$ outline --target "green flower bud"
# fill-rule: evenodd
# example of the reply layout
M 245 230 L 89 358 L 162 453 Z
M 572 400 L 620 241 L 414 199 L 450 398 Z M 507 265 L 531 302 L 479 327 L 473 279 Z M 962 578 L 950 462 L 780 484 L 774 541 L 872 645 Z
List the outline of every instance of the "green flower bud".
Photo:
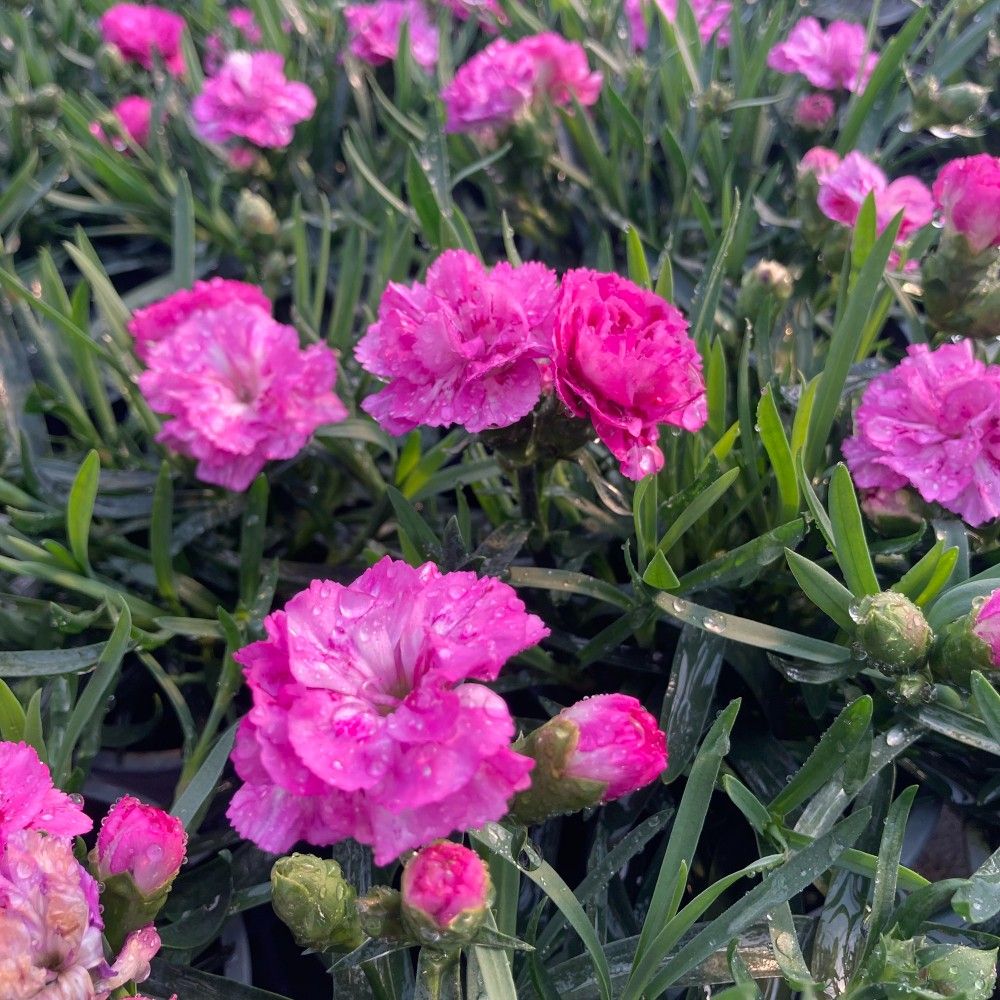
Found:
M 728 111 L 735 98 L 735 93 L 732 87 L 713 80 L 697 99 L 698 112 L 702 121 L 709 122 L 723 117 Z
M 18 96 L 13 100 L 15 106 L 29 115 L 36 118 L 50 117 L 56 114 L 60 108 L 63 92 L 61 88 L 54 84 L 45 84 L 37 89 Z
M 292 932 L 299 947 L 325 951 L 350 952 L 365 940 L 355 907 L 356 891 L 345 879 L 338 862 L 296 853 L 276 861 L 271 874 L 272 904 L 276 913 Z
M 773 299 L 778 302 L 785 302 L 790 298 L 794 290 L 794 281 L 791 271 L 784 265 L 776 261 L 768 260 L 761 260 L 743 275 L 739 294 L 736 303 L 736 315 L 740 317 L 755 317 L 767 299 Z
M 996 670 L 990 645 L 974 632 L 978 611 L 978 606 L 966 615 L 947 625 L 938 633 L 930 653 L 929 663 L 932 675 L 937 680 L 963 687 L 969 687 L 971 671 L 978 670 L 990 677 Z
M 362 931 L 370 938 L 397 941 L 407 940 L 408 935 L 402 924 L 401 913 L 401 899 L 399 891 L 383 886 L 376 886 L 356 900 L 356 911 Z
M 1000 336 L 1000 248 L 990 248 L 975 254 L 962 234 L 946 231 L 942 235 L 937 251 L 925 258 L 921 268 L 925 309 L 932 324 L 940 330 L 982 339 Z
M 920 665 L 926 657 L 933 637 L 931 629 L 919 608 L 904 595 L 890 591 L 865 596 L 849 613 L 856 624 L 855 640 L 860 651 L 871 661 L 872 665 L 888 674 L 902 674 Z
M 270 203 L 264 198 L 244 187 L 239 194 L 235 212 L 236 224 L 242 234 L 249 238 L 260 236 L 272 237 L 277 233 L 280 225 L 277 217 Z
M 991 89 L 968 81 L 942 88 L 936 77 L 927 77 L 914 88 L 911 125 L 916 130 L 937 126 L 960 126 L 983 111 Z

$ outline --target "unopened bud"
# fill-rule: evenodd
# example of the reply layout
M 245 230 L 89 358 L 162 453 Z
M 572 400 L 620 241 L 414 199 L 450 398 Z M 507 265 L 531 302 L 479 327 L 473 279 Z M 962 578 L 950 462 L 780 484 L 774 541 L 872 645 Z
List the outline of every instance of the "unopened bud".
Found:
M 800 128 L 811 131 L 821 131 L 827 127 L 836 112 L 836 105 L 832 97 L 824 93 L 813 93 L 801 97 L 796 104 L 793 113 L 793 123 Z
M 707 122 L 723 117 L 729 110 L 731 105 L 735 99 L 735 93 L 732 87 L 713 80 L 697 99 L 699 112 L 702 119 Z
M 761 260 L 743 275 L 735 310 L 738 317 L 755 317 L 768 298 L 783 303 L 790 298 L 794 290 L 794 280 L 790 271 L 784 264 L 770 260 Z
M 910 490 L 878 488 L 865 493 L 861 500 L 861 508 L 877 530 L 883 535 L 896 536 L 914 531 L 922 521 L 922 505 L 918 496 Z
M 276 861 L 271 873 L 272 905 L 276 914 L 290 928 L 298 946 L 322 952 L 334 951 L 347 952 L 359 947 L 364 939 L 356 910 L 356 890 L 344 877 L 339 864 L 333 860 L 296 853 Z
M 273 236 L 279 230 L 279 221 L 270 203 L 265 198 L 245 188 L 239 193 L 235 213 L 235 217 L 238 228 L 243 235 L 249 238 L 256 236 Z
M 990 676 L 1000 669 L 1000 590 L 996 590 L 989 597 L 975 601 L 970 612 L 946 626 L 938 634 L 930 655 L 930 668 L 935 679 L 964 687 L 968 687 L 971 671 L 978 670 Z
M 911 123 L 914 129 L 923 129 L 935 126 L 956 126 L 964 124 L 982 112 L 990 93 L 990 88 L 967 81 L 942 88 L 935 77 L 927 77 L 914 90 Z
M 402 923 L 400 892 L 385 886 L 376 886 L 356 900 L 356 911 L 362 931 L 370 938 L 397 941 L 404 940 L 407 936 Z
M 922 663 L 926 658 L 933 636 L 931 629 L 919 608 L 905 595 L 891 591 L 866 596 L 849 612 L 856 625 L 855 640 L 873 666 L 889 674 L 901 674 Z

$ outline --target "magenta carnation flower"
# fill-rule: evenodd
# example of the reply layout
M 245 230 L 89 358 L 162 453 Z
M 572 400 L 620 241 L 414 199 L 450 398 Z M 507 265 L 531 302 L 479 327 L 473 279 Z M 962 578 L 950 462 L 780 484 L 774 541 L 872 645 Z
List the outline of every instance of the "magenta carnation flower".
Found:
M 957 344 L 945 344 L 933 352 L 925 345 L 911 345 L 907 356 L 896 368 L 873 379 L 867 388 L 855 416 L 855 433 L 842 447 L 855 482 L 861 489 L 897 489 L 911 485 L 927 502 L 935 502 L 964 519 L 970 526 L 979 526 L 1000 517 L 1000 367 L 976 361 L 968 340 Z
M 245 490 L 269 460 L 295 457 L 318 426 L 346 419 L 347 411 L 332 391 L 336 376 L 336 355 L 323 343 L 301 350 L 295 328 L 275 322 L 263 310 L 237 302 L 214 310 L 195 312 L 167 337 L 146 346 L 147 370 L 139 376 L 139 385 L 151 407 L 174 418 L 166 422 L 156 439 L 171 449 L 196 459 L 198 478 L 237 491 Z
M 532 410 L 540 395 L 542 382 L 538 361 L 551 355 L 552 321 L 557 294 L 556 274 L 541 264 L 531 263 L 515 267 L 503 262 L 488 270 L 467 251 L 453 250 L 443 254 L 430 266 L 424 283 L 416 282 L 410 287 L 391 282 L 380 301 L 378 318 L 356 347 L 356 357 L 366 370 L 390 382 L 388 386 L 365 400 L 361 406 L 393 434 L 404 433 L 420 425 L 439 426 L 458 424 L 473 432 L 511 425 Z
M 432 70 L 437 63 L 438 53 L 438 31 L 429 18 L 421 0 L 378 0 L 374 3 L 348 5 L 344 11 L 348 29 L 350 51 L 361 60 L 376 66 L 396 59 L 401 31 L 405 21 L 408 26 L 411 53 L 415 62 L 426 70 Z
M 466 922 L 471 918 L 480 922 L 490 904 L 492 887 L 487 867 L 477 853 L 461 844 L 442 840 L 421 849 L 405 866 L 401 879 L 402 906 L 408 918 L 426 926 L 445 932 L 460 922 Z
M 729 21 L 733 5 L 725 0 L 692 0 L 691 7 L 698 26 L 699 36 L 702 44 L 707 44 L 716 35 L 719 46 L 728 46 L 730 39 Z M 647 0 L 625 0 L 624 9 L 629 24 L 633 46 L 637 49 L 644 49 L 648 43 L 648 31 L 644 12 L 649 6 Z M 675 25 L 677 17 L 677 0 L 655 0 L 656 4 L 670 23 Z
M 180 290 L 146 307 L 135 310 L 128 324 L 128 329 L 135 339 L 136 354 L 142 360 L 146 360 L 151 346 L 174 333 L 183 324 L 196 315 L 210 312 L 229 305 L 241 305 L 247 310 L 257 309 L 270 317 L 272 306 L 271 302 L 259 287 L 242 282 L 215 277 L 206 281 L 196 281 L 193 288 Z
M 974 253 L 980 253 L 991 247 L 1000 246 L 1000 158 L 984 153 L 975 156 L 953 160 L 942 168 L 933 187 L 933 197 L 948 227 L 964 235 Z
M 537 102 L 545 100 L 560 106 L 571 104 L 574 97 L 582 105 L 592 105 L 598 98 L 602 80 L 600 72 L 590 72 L 584 48 L 550 32 L 511 42 L 499 38 L 462 65 L 441 95 L 446 107 L 446 130 L 450 132 L 470 131 L 488 135 L 525 117 Z
M 668 762 L 666 737 L 651 714 L 634 697 L 615 693 L 586 698 L 561 711 L 556 719 L 573 723 L 578 729 L 578 742 L 569 757 L 564 774 L 566 778 L 594 781 L 607 784 L 601 802 L 611 801 L 647 785 L 662 773 Z
M 834 115 L 836 110 L 835 101 L 826 93 L 814 93 L 802 96 L 797 102 L 793 112 L 793 121 L 799 127 L 812 130 L 821 130 L 827 126 Z
M 834 20 L 825 30 L 814 17 L 805 17 L 795 24 L 786 41 L 774 46 L 768 56 L 768 66 L 783 74 L 801 73 L 814 87 L 826 90 L 845 89 L 852 92 L 860 92 L 864 90 L 878 60 L 878 56 L 867 51 L 866 31 L 863 25 Z
M 143 5 L 132 3 L 119 3 L 109 8 L 100 18 L 100 27 L 104 41 L 116 46 L 126 60 L 137 62 L 147 69 L 153 69 L 153 51 L 157 52 L 169 74 L 176 76 L 184 73 L 185 65 L 181 42 L 185 24 L 184 17 L 155 5 Z
M 229 54 L 217 72 L 206 80 L 202 90 L 191 105 L 198 135 L 207 141 L 221 143 L 234 138 L 242 138 L 260 147 L 271 148 L 285 147 L 292 141 L 295 124 L 311 118 L 316 106 L 315 96 L 307 84 L 287 80 L 284 73 L 284 59 L 279 53 L 235 51 Z
M 990 658 L 995 668 L 1000 669 L 1000 589 L 993 591 L 975 613 L 975 620 L 972 626 L 972 632 L 988 646 Z
M 0 844 L 13 833 L 24 830 L 40 830 L 54 836 L 71 837 L 84 834 L 90 830 L 93 824 L 80 805 L 68 795 L 54 788 L 50 771 L 39 758 L 34 748 L 24 743 L 0 742 Z
M 133 796 L 124 796 L 113 805 L 102 822 L 98 836 L 95 857 L 98 878 L 103 880 L 119 874 L 129 874 L 141 894 L 148 896 L 158 892 L 171 884 L 183 862 L 188 838 L 180 820 L 157 808 L 143 804 Z
M 318 580 L 265 620 L 267 638 L 238 651 L 254 706 L 241 724 L 232 760 L 243 782 L 227 813 L 239 833 L 270 852 L 284 852 L 300 839 L 321 845 L 351 837 L 373 847 L 377 864 L 385 864 L 406 850 L 504 816 L 513 793 L 526 787 L 532 762 L 509 748 L 515 727 L 504 700 L 478 681 L 494 680 L 507 659 L 540 641 L 549 632 L 504 582 L 464 572 L 442 574 L 430 562 L 416 569 L 385 557 L 348 586 Z
M 147 97 L 131 96 L 123 99 L 112 108 L 111 112 L 117 119 L 121 129 L 136 145 L 144 147 L 148 141 L 151 121 L 152 103 Z M 110 145 L 117 151 L 122 152 L 128 149 L 127 143 L 117 136 L 108 137 L 100 123 L 94 120 L 89 126 L 90 133 L 104 143 Z
M 832 170 L 819 177 L 818 207 L 828 218 L 847 226 L 854 226 L 868 193 L 874 193 L 877 229 L 880 233 L 902 209 L 903 217 L 897 239 L 901 242 L 932 220 L 934 208 L 931 193 L 923 183 L 913 176 L 904 176 L 890 183 L 881 169 L 861 153 L 851 152 Z
M 701 358 L 693 341 L 687 335 L 687 321 L 671 303 L 617 275 L 579 269 L 569 271 L 563 279 L 555 322 L 554 376 L 557 395 L 575 416 L 590 418 L 597 434 L 619 461 L 623 475 L 636 480 L 661 469 L 665 459 L 658 445 L 660 424 L 669 424 L 694 432 L 708 419 Z

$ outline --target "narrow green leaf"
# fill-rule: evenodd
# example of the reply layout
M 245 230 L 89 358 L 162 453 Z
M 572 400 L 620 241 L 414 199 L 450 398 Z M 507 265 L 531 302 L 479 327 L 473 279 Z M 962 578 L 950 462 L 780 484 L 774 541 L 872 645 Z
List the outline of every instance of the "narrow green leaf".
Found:
M 173 258 L 172 277 L 177 290 L 191 288 L 194 284 L 196 269 L 195 216 L 194 199 L 186 171 L 180 170 L 177 174 L 177 187 L 173 207 L 173 238 L 172 242 Z
M 0 739 L 10 742 L 19 742 L 23 739 L 26 719 L 25 713 L 20 703 L 10 688 L 4 681 L 0 679 Z
M 67 503 L 66 518 L 67 535 L 70 549 L 80 569 L 89 576 L 91 572 L 89 557 L 89 536 L 94 504 L 97 494 L 100 475 L 100 459 L 96 450 L 91 450 L 81 465 L 71 487 Z
M 995 916 L 1000 910 L 1000 850 L 997 850 L 972 874 L 964 885 L 956 891 L 952 899 L 952 909 L 970 923 L 981 923 Z
M 944 551 L 944 543 L 939 539 L 925 555 L 906 572 L 890 589 L 901 594 L 913 600 L 924 591 L 934 574 L 935 569 Z
M 221 735 L 199 768 L 171 808 L 171 813 L 182 821 L 186 829 L 193 833 L 195 829 L 192 824 L 216 790 L 217 784 L 234 745 L 237 724 L 235 723 Z
M 151 559 L 158 591 L 170 604 L 177 604 L 177 593 L 171 548 L 173 508 L 173 485 L 168 461 L 162 461 L 154 491 L 149 533 Z
M 241 526 L 239 586 L 240 598 L 245 607 L 251 607 L 260 584 L 260 570 L 264 547 L 269 494 L 269 488 L 266 476 L 262 473 L 254 480 L 247 495 L 247 503 L 243 516 Z
M 760 437 L 775 475 L 779 502 L 779 522 L 784 523 L 798 516 L 800 500 L 798 481 L 790 447 L 770 387 L 765 387 L 762 393 L 756 414 Z
M 993 738 L 1000 744 L 1000 694 L 980 671 L 971 671 L 971 688 L 976 706 L 982 719 Z
M 828 572 L 818 565 L 790 549 L 785 549 L 785 556 L 791 571 L 800 587 L 810 600 L 842 628 L 848 631 L 853 631 L 855 624 L 850 615 L 850 609 L 855 602 L 854 595 Z
M 680 581 L 661 550 L 657 549 L 652 559 L 642 575 L 643 582 L 659 590 L 674 590 L 680 586 Z
M 658 551 L 667 554 L 674 545 L 683 537 L 684 533 L 708 511 L 729 489 L 739 477 L 741 471 L 737 468 L 726 472 L 705 489 L 683 510 L 678 514 L 657 545 Z
M 863 523 L 852 480 L 845 464 L 838 463 L 831 478 L 828 500 L 838 563 L 843 571 L 848 588 L 858 598 L 879 593 L 881 589 L 877 579 L 864 532 Z
M 398 523 L 398 530 L 401 540 L 405 539 L 422 560 L 438 561 L 441 555 L 441 546 L 436 536 L 427 523 L 416 511 L 404 495 L 392 486 L 386 486 L 386 492 L 395 512 Z
M 652 281 L 647 259 L 641 240 L 634 226 L 628 226 L 625 233 L 628 276 L 632 282 L 646 289 L 652 289 Z
M 14 678 L 23 677 L 45 677 L 83 673 L 97 663 L 106 646 L 105 642 L 90 645 L 51 650 L 0 651 L 0 677 Z
M 48 763 L 48 754 L 44 734 L 41 712 L 41 704 L 42 690 L 38 689 L 32 696 L 25 712 L 25 721 L 23 733 L 23 741 L 34 748 L 42 762 Z

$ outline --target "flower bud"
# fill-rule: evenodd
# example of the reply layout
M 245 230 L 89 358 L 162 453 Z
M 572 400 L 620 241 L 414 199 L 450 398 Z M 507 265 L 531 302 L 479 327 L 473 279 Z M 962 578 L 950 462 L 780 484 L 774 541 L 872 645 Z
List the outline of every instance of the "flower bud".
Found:
M 95 847 L 88 858 L 94 875 L 104 886 L 101 899 L 107 936 L 113 947 L 119 947 L 129 933 L 150 924 L 164 903 L 185 856 L 187 836 L 180 820 L 155 807 L 145 805 L 133 797 L 125 796 L 113 805 L 103 820 Z
M 338 862 L 296 853 L 276 861 L 271 871 L 272 905 L 277 915 L 290 928 L 298 946 L 322 952 L 332 951 L 347 952 L 357 948 L 364 940 L 356 909 L 356 890 L 344 877 Z
M 1000 669 L 1000 588 L 987 598 L 974 602 L 972 610 L 966 615 L 947 625 L 936 638 L 930 657 L 931 671 L 935 679 L 967 687 L 972 670 L 978 670 L 987 674 Z
M 616 799 L 649 784 L 666 768 L 668 759 L 666 739 L 653 718 L 635 698 L 620 694 L 605 694 L 583 699 L 525 737 L 516 748 L 536 760 L 531 787 L 516 796 L 511 811 L 514 818 L 526 824 L 539 822 L 551 816 L 571 812 Z
M 51 117 L 59 111 L 63 95 L 62 89 L 54 84 L 45 84 L 37 89 L 16 97 L 13 102 L 17 108 L 36 118 Z
M 783 303 L 790 298 L 794 290 L 794 280 L 790 271 L 784 264 L 770 260 L 761 260 L 756 263 L 753 268 L 744 273 L 742 280 L 735 311 L 737 316 L 751 318 L 756 316 L 761 308 L 769 298 Z
M 721 118 L 729 111 L 730 106 L 735 99 L 735 93 L 731 86 L 713 80 L 697 99 L 699 116 L 703 121 L 708 122 Z
M 960 126 L 983 111 L 990 92 L 990 88 L 967 81 L 942 88 L 938 80 L 932 76 L 925 79 L 914 89 L 911 125 L 916 130 L 939 126 Z
M 996 247 L 975 253 L 964 236 L 947 230 L 942 235 L 936 252 L 927 256 L 921 264 L 923 302 L 928 318 L 938 330 L 979 339 L 988 339 L 1000 335 L 1000 250 Z
M 824 93 L 813 93 L 801 97 L 796 104 L 793 111 L 793 123 L 804 130 L 821 131 L 827 127 L 836 112 L 836 105 L 832 97 Z
M 912 490 L 877 488 L 866 492 L 861 499 L 861 508 L 879 533 L 890 537 L 913 532 L 922 521 L 922 506 L 919 498 Z
M 386 886 L 376 886 L 356 900 L 356 910 L 363 933 L 373 939 L 384 939 L 392 941 L 403 941 L 408 935 L 404 929 L 401 916 L 401 898 L 399 892 Z
M 849 613 L 857 625 L 855 639 L 860 649 L 876 668 L 890 674 L 903 673 L 920 664 L 926 658 L 933 636 L 931 629 L 919 608 L 904 595 L 891 591 L 865 596 Z
M 405 928 L 423 945 L 449 950 L 470 942 L 482 924 L 492 900 L 492 884 L 487 867 L 476 852 L 460 844 L 442 840 L 423 848 L 408 861 L 403 871 L 401 883 L 402 916 Z
M 245 237 L 252 238 L 256 236 L 274 236 L 279 230 L 279 221 L 270 203 L 265 198 L 245 188 L 240 191 L 235 212 L 236 225 Z

